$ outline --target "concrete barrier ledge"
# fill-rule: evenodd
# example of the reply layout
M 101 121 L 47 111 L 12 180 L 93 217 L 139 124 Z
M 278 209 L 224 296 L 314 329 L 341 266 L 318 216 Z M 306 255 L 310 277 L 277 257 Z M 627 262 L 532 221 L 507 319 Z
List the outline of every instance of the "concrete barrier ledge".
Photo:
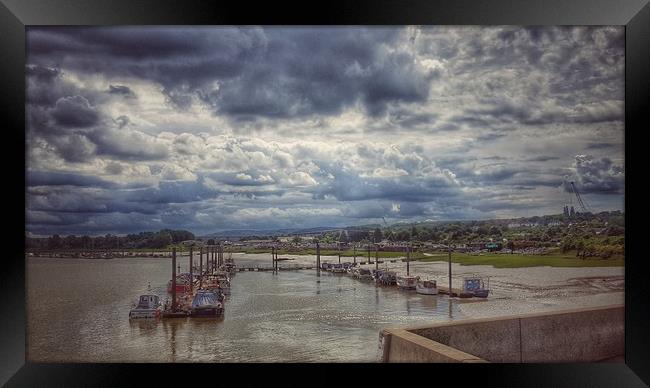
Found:
M 380 334 L 380 347 L 383 351 L 382 362 L 597 362 L 615 357 L 621 357 L 624 353 L 624 304 L 570 309 L 536 313 L 451 321 L 407 327 L 383 329 Z
M 416 362 L 488 362 L 473 355 L 463 352 L 459 350 L 402 329 L 387 329 L 382 332 L 384 337 L 389 339 L 385 346 L 383 357 L 383 362 L 390 362 L 389 352 L 398 352 L 403 351 L 408 348 L 412 360 Z
M 500 316 L 481 318 L 472 318 L 427 324 L 406 326 L 398 328 L 411 332 L 426 329 L 430 329 L 438 327 L 453 326 L 457 326 L 465 324 L 485 323 L 505 320 L 531 318 L 542 317 L 547 317 L 566 314 L 570 314 L 582 312 L 587 312 L 603 310 L 610 310 L 624 308 L 624 304 L 617 304 L 615 305 L 611 305 L 591 307 L 577 308 L 536 313 L 523 314 Z M 385 329 L 389 331 L 394 329 Z

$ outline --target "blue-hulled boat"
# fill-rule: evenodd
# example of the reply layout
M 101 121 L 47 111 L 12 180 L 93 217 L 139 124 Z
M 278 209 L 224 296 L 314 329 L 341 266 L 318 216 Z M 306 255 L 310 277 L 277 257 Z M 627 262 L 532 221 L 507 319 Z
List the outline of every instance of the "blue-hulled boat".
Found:
M 192 301 L 190 315 L 194 317 L 215 317 L 223 315 L 224 310 L 223 303 L 223 295 L 217 291 L 204 289 L 200 289 L 196 293 Z

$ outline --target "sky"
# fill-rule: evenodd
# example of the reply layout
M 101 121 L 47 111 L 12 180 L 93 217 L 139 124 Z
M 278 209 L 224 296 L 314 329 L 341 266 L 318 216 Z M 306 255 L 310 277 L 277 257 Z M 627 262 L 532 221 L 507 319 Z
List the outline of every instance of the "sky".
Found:
M 592 211 L 624 209 L 624 29 L 620 26 L 572 27 L 456 27 L 450 26 L 336 27 L 149 27 L 28 27 L 26 69 L 26 232 L 31 235 L 128 233 L 173 228 L 200 234 L 232 229 L 265 229 L 351 226 L 370 223 L 457 220 L 522 217 L 561 213 L 565 204 L 578 205 L 567 184 L 573 181 Z

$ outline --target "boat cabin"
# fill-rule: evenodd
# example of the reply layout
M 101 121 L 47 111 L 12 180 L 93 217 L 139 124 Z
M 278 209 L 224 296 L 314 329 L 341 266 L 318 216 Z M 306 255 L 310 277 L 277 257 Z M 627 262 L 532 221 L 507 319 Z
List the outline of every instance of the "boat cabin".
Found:
M 159 302 L 159 297 L 156 295 L 141 295 L 138 304 L 136 308 L 141 309 L 146 309 L 155 308 L 158 306 Z

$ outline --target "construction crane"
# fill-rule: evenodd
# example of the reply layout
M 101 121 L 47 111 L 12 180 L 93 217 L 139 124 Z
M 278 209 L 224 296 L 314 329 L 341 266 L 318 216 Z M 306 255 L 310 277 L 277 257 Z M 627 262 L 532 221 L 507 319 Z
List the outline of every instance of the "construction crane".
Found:
M 584 213 L 588 212 L 589 208 L 588 207 L 583 200 L 578 191 L 573 181 L 570 182 L 570 183 L 572 190 L 576 197 L 582 212 Z

